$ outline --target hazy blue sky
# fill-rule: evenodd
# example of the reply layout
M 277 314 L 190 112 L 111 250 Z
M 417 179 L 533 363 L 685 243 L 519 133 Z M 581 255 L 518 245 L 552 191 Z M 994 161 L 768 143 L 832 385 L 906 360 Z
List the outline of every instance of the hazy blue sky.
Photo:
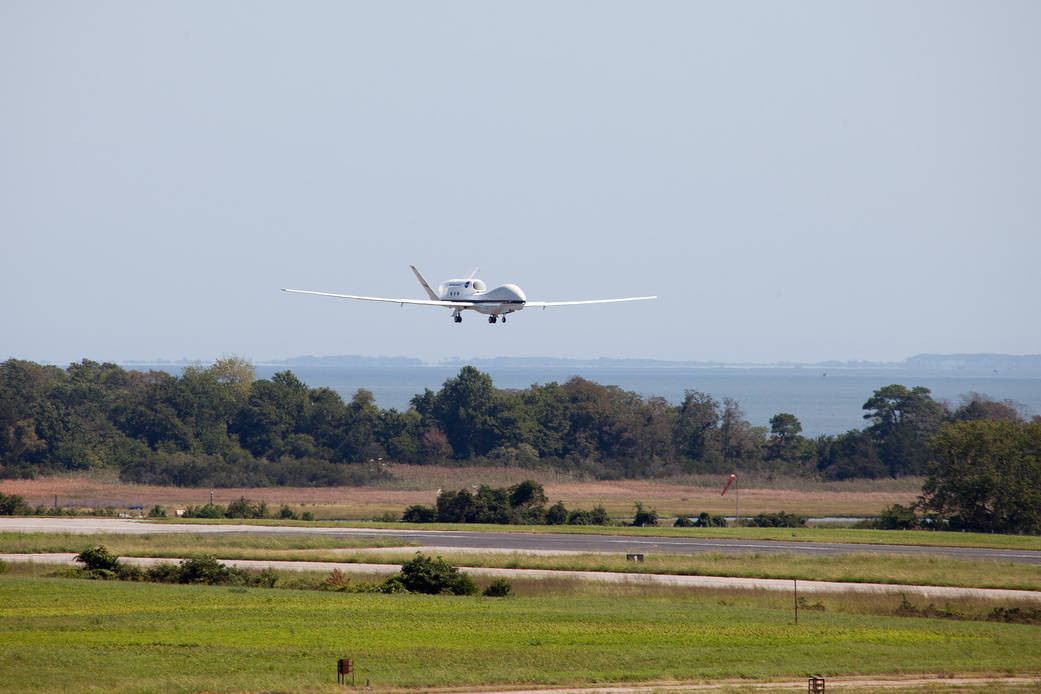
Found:
M 0 2 L 0 293 L 0 356 L 55 362 L 243 355 L 258 360 L 305 354 L 403 355 L 425 358 L 530 355 L 755 361 L 901 358 L 920 352 L 1041 353 L 1041 2 L 833 2 L 56 2 Z M 574 299 L 659 294 L 658 302 L 525 311 L 494 327 L 472 312 L 457 326 L 447 311 L 284 294 L 280 287 L 421 298 L 410 262 L 435 283 L 479 267 L 487 284 L 515 282 L 533 299 Z

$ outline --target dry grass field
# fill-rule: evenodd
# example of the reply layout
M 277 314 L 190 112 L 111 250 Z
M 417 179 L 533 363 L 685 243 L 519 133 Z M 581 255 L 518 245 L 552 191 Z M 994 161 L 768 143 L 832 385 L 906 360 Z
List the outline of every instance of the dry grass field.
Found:
M 588 509 L 602 504 L 613 517 L 630 516 L 637 501 L 667 517 L 682 513 L 734 514 L 737 504 L 742 515 L 782 511 L 816 517 L 841 516 L 873 516 L 885 507 L 896 503 L 907 505 L 914 501 L 922 485 L 919 478 L 829 483 L 796 479 L 743 478 L 722 497 L 720 493 L 726 480 L 724 475 L 706 475 L 658 480 L 582 481 L 557 472 L 508 468 L 387 465 L 394 479 L 376 487 L 341 487 L 189 488 L 123 484 L 111 474 L 48 477 L 31 480 L 1 480 L 0 492 L 22 495 L 29 504 L 78 508 L 112 507 L 120 510 L 138 505 L 147 509 L 158 503 L 168 509 L 209 503 L 226 504 L 241 497 L 264 502 L 275 509 L 285 503 L 297 510 L 310 510 L 318 519 L 373 519 L 388 514 L 400 514 L 409 504 L 434 504 L 439 489 L 454 490 L 482 485 L 507 486 L 532 478 L 544 485 L 551 504 L 561 500 L 569 509 Z

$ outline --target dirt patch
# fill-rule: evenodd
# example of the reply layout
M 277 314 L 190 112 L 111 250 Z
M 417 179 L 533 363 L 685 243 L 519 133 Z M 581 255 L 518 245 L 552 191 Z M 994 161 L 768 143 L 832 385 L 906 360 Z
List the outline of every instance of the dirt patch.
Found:
M 739 508 L 741 515 L 782 511 L 810 516 L 861 516 L 877 514 L 882 508 L 896 503 L 908 505 L 914 502 L 918 491 L 887 488 L 852 491 L 847 485 L 817 485 L 812 489 L 761 486 L 728 490 L 726 496 L 720 495 L 725 480 L 721 475 L 716 484 L 686 484 L 668 481 L 633 480 L 601 482 L 573 481 L 565 475 L 507 468 L 455 468 L 395 465 L 387 467 L 398 481 L 391 485 L 368 487 L 331 487 L 189 488 L 127 484 L 111 478 L 62 476 L 25 480 L 0 480 L 0 492 L 21 495 L 29 504 L 68 507 L 142 507 L 146 509 L 158 504 L 170 509 L 212 502 L 225 505 L 242 497 L 276 508 L 284 503 L 296 508 L 315 507 L 316 517 L 322 508 L 345 518 L 373 518 L 385 513 L 399 513 L 412 504 L 434 505 L 439 489 L 454 490 L 482 485 L 507 486 L 532 477 L 544 485 L 551 504 L 561 500 L 569 509 L 588 509 L 601 504 L 614 516 L 630 515 L 637 501 L 665 516 L 696 513 L 733 514 Z
M 743 515 L 782 511 L 809 516 L 858 516 L 875 515 L 885 507 L 897 503 L 908 505 L 914 502 L 918 493 L 903 491 L 857 491 L 820 489 L 806 490 L 767 488 L 730 489 L 725 496 L 721 495 L 723 481 L 717 486 L 691 486 L 648 481 L 619 481 L 546 485 L 547 496 L 553 501 L 561 499 L 570 507 L 587 508 L 601 504 L 615 515 L 632 512 L 634 505 L 638 501 L 664 515 L 707 512 L 714 514 L 732 515 L 739 511 Z

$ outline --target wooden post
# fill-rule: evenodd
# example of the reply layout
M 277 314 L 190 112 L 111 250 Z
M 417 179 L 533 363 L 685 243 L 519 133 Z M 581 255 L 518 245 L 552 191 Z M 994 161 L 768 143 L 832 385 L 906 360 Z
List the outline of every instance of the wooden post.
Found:
M 798 600 L 797 583 L 797 579 L 793 579 L 794 591 L 794 603 L 795 623 L 797 626 L 798 622 Z

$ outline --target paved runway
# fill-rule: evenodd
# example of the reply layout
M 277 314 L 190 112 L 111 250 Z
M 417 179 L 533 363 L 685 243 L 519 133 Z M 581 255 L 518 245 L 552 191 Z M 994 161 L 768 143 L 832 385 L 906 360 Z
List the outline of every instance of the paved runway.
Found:
M 0 521 L 0 531 L 27 532 L 123 533 L 130 534 L 183 533 L 207 534 L 211 533 L 296 534 L 306 533 L 350 537 L 393 537 L 424 547 L 518 551 L 694 554 L 699 553 L 785 553 L 826 556 L 848 553 L 868 553 L 944 557 L 981 561 L 1001 561 L 1041 565 L 1041 551 L 974 548 L 946 548 L 904 545 L 877 545 L 788 541 L 765 541 L 706 539 L 691 537 L 638 537 L 614 535 L 585 535 L 426 530 L 230 525 L 161 524 L 125 519 L 81 517 L 73 518 L 20 518 L 2 517 Z

